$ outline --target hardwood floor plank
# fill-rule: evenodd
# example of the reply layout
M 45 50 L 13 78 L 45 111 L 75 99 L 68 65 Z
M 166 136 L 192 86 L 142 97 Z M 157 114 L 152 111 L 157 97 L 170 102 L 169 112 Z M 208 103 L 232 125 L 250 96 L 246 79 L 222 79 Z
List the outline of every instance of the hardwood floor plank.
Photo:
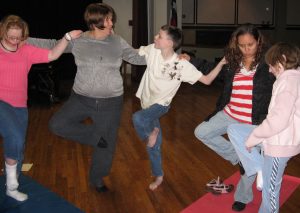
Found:
M 237 166 L 233 166 L 228 162 L 224 160 L 195 138 L 194 133 L 194 128 L 214 110 L 215 103 L 221 90 L 218 85 L 208 86 L 197 84 L 192 86 L 187 84 L 182 85 L 173 101 L 170 111 L 161 120 L 163 135 L 163 166 L 165 174 L 164 181 L 160 187 L 153 192 L 148 187 L 152 180 L 149 161 L 144 143 L 138 138 L 132 125 L 131 115 L 140 108 L 139 100 L 134 95 L 137 88 L 136 84 L 126 86 L 121 125 L 118 136 L 118 142 L 110 176 L 103 178 L 109 188 L 109 192 L 100 194 L 88 183 L 88 175 L 91 158 L 92 148 L 53 135 L 48 129 L 48 122 L 52 115 L 60 108 L 61 104 L 57 104 L 52 107 L 46 107 L 34 106 L 30 107 L 29 123 L 24 163 L 33 163 L 32 169 L 25 174 L 64 198 L 87 213 L 157 213 L 170 213 L 179 212 L 205 194 L 205 183 L 218 176 L 225 179 L 238 170 Z M 283 213 L 300 212 L 300 207 L 299 201 L 300 193 L 299 187 L 279 211 Z M 300 157 L 296 156 L 288 163 L 286 174 L 300 177 Z M 2 142 L 0 142 L 0 154 L 3 156 Z M 3 167 L 4 162 L 2 157 L 0 162 Z

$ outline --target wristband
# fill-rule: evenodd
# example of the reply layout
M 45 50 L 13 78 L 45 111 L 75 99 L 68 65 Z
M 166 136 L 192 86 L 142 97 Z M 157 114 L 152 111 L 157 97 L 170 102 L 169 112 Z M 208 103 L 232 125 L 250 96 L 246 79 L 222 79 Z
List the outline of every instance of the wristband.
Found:
M 66 33 L 64 37 L 67 41 L 71 41 L 72 39 L 71 35 L 68 33 L 70 32 Z

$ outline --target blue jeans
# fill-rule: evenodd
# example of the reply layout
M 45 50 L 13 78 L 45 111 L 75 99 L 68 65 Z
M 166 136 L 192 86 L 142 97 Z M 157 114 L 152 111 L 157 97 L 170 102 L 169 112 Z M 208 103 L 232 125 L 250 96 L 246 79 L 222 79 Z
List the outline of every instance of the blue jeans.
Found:
M 248 153 L 245 147 L 245 142 L 248 137 L 256 126 L 247 124 L 233 124 L 228 127 L 228 136 L 231 142 L 236 149 L 238 156 L 239 156 L 245 170 L 245 174 L 241 176 L 241 178 L 238 184 L 234 197 L 235 201 L 238 201 L 246 204 L 251 202 L 253 199 L 253 195 L 252 186 L 254 182 L 256 177 L 256 173 L 261 167 L 262 161 L 263 163 L 262 157 L 259 153 L 260 147 L 253 148 L 251 153 Z M 255 155 L 255 160 L 251 157 Z M 256 165 L 254 164 L 259 163 Z
M 228 133 L 227 132 L 227 127 L 232 124 L 241 123 L 232 118 L 223 111 L 220 111 L 207 122 L 203 122 L 195 128 L 195 136 L 200 140 L 206 145 L 213 150 L 219 155 L 225 159 L 229 161 L 234 165 L 235 165 L 239 162 L 239 158 L 232 144 L 221 135 Z M 242 175 L 240 180 L 237 186 L 234 197 L 235 201 L 243 202 L 244 203 L 248 203 L 252 201 L 253 197 L 252 189 L 252 185 L 255 179 L 255 176 L 247 177 L 246 175 Z
M 233 165 L 236 165 L 239 161 L 239 159 L 231 143 L 222 136 L 223 135 L 227 133 L 227 127 L 231 124 L 235 123 L 239 123 L 238 121 L 232 118 L 228 115 L 222 110 L 223 111 L 220 111 L 215 115 L 208 121 L 203 122 L 197 126 L 194 132 L 195 136 L 207 146 L 214 151 L 219 155 L 226 160 L 230 161 Z
M 252 148 L 250 154 L 248 151 L 245 146 L 246 139 L 247 139 L 256 126 L 255 125 L 245 124 L 233 124 L 228 127 L 228 136 L 237 153 L 242 164 L 245 170 L 246 175 L 249 177 L 253 175 L 256 175 L 258 171 L 262 171 L 263 163 L 263 157 L 260 153 L 261 147 L 260 149 L 260 145 L 256 148 Z
M 263 182 L 264 184 L 262 194 L 262 202 L 259 211 L 259 213 L 264 213 L 266 212 L 271 213 L 275 213 L 279 212 L 279 202 L 280 190 L 282 181 L 282 177 L 288 161 L 289 161 L 290 157 L 271 157 L 266 155 L 264 156 L 263 171 Z
M 150 159 L 152 172 L 153 176 L 163 176 L 162 164 L 161 155 L 162 133 L 159 120 L 163 115 L 167 113 L 170 107 L 171 106 L 164 106 L 157 104 L 155 104 L 146 109 L 143 109 L 134 113 L 132 117 L 133 121 L 134 127 L 137 133 L 141 140 L 146 140 L 155 127 L 159 128 L 159 132 L 155 145 L 152 147 L 147 147 L 147 151 Z
M 17 161 L 17 173 L 20 173 L 24 156 L 25 141 L 26 137 L 28 122 L 28 111 L 26 107 L 14 107 L 0 100 L 0 133 L 3 138 L 4 150 L 4 157 L 12 159 Z
M 248 137 L 256 126 L 252 125 L 244 124 L 233 124 L 228 127 L 228 135 L 231 141 L 234 146 L 241 161 L 245 170 L 245 172 L 249 179 L 255 178 L 257 171 L 261 170 L 263 175 L 263 183 L 262 202 L 258 213 L 275 213 L 279 211 L 279 198 L 282 179 L 283 174 L 288 161 L 291 157 L 283 157 L 279 158 L 267 156 L 262 156 L 259 152 L 260 148 L 261 147 L 257 146 L 258 149 L 254 148 L 251 149 L 251 153 L 248 152 L 245 147 L 245 142 Z

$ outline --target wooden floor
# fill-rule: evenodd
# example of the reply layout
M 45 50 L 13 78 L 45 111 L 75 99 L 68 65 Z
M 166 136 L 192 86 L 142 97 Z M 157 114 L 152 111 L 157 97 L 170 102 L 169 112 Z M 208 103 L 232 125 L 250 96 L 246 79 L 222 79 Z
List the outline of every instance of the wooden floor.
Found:
M 233 166 L 221 158 L 195 138 L 193 131 L 197 124 L 201 122 L 213 109 L 220 90 L 219 86 L 203 86 L 199 84 L 191 86 L 187 84 L 183 84 L 173 101 L 170 111 L 161 121 L 163 132 L 163 163 L 165 174 L 165 180 L 159 189 L 153 192 L 148 189 L 148 185 L 152 179 L 147 155 L 144 144 L 137 138 L 131 122 L 131 115 L 139 109 L 139 100 L 134 96 L 137 86 L 127 83 L 125 90 L 125 101 L 118 138 L 118 144 L 110 176 L 105 178 L 105 182 L 110 189 L 107 193 L 98 194 L 88 183 L 88 172 L 91 154 L 91 148 L 58 137 L 49 132 L 47 126 L 49 118 L 58 110 L 61 105 L 57 104 L 51 107 L 44 107 L 34 106 L 30 107 L 30 118 L 24 163 L 33 163 L 33 168 L 25 174 L 61 196 L 85 212 L 90 213 L 150 213 L 154 212 L 165 213 L 178 213 L 206 193 L 204 189 L 205 183 L 220 175 L 224 180 L 238 170 L 237 166 Z M 281 209 L 282 213 L 300 212 L 300 189 L 298 188 Z M 287 174 L 300 177 L 300 159 L 298 155 L 290 161 L 286 170 Z M 3 159 L 0 158 L 0 165 L 3 165 Z M 1 157 L 3 151 L 1 145 L 0 150 Z

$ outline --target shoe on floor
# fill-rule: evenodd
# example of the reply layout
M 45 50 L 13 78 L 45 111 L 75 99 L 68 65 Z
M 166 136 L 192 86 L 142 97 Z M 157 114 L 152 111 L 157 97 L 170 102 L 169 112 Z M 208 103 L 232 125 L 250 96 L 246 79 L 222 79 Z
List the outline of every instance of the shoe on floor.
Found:
M 217 185 L 212 187 L 208 187 L 205 189 L 215 195 L 217 195 L 229 193 L 232 191 L 233 191 L 234 187 L 234 185 L 230 184 L 227 185 L 222 183 L 222 184 Z
M 222 184 L 223 181 L 221 180 L 219 176 L 217 177 L 219 178 L 215 179 L 212 180 L 206 184 L 206 187 L 210 187 L 219 186 L 221 184 Z
M 246 205 L 247 204 L 237 201 L 235 201 L 232 206 L 232 210 L 237 211 L 243 211 L 245 209 Z

